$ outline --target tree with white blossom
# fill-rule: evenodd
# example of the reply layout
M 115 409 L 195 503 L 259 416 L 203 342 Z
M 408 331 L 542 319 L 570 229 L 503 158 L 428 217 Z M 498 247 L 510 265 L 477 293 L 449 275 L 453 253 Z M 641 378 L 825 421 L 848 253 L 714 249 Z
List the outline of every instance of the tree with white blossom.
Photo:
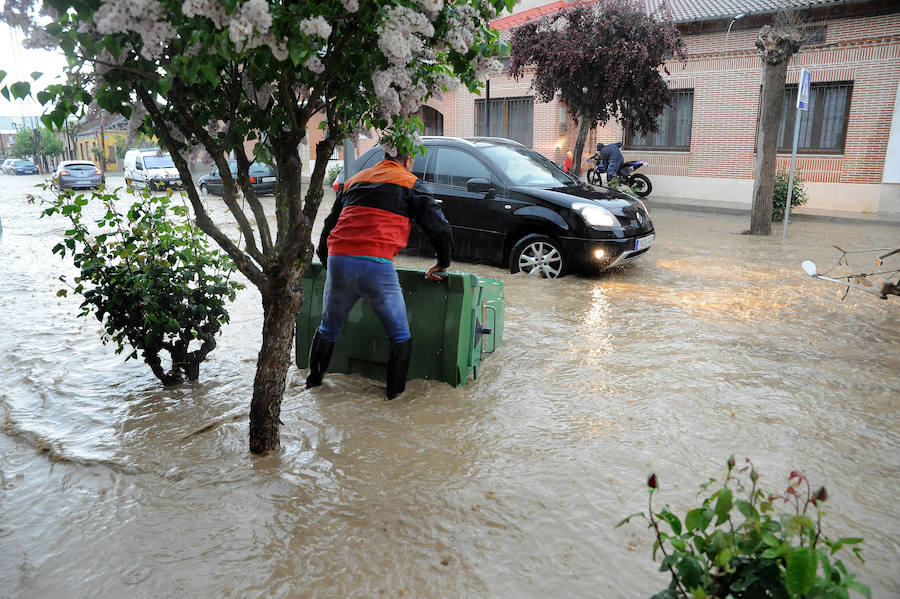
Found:
M 53 108 L 44 119 L 58 127 L 93 101 L 107 111 L 130 117 L 133 129 L 157 137 L 176 163 L 198 226 L 221 246 L 260 293 L 265 318 L 250 410 L 250 451 L 268 453 L 279 446 L 279 416 L 290 363 L 294 319 L 304 301 L 301 278 L 313 259 L 311 233 L 321 200 L 328 157 L 342 138 L 373 129 L 379 131 L 386 146 L 413 153 L 421 121 L 413 115 L 427 100 L 460 83 L 475 91 L 503 48 L 498 36 L 487 24 L 502 8 L 511 8 L 515 0 L 45 0 L 7 0 L 0 19 L 27 30 L 36 45 L 58 45 L 68 57 L 69 84 L 52 85 L 36 95 L 41 102 Z M 200 197 L 186 157 L 197 146 L 211 154 L 224 182 L 224 201 L 240 230 L 236 240 L 215 223 Z M 263 158 L 274 161 L 278 176 L 273 223 L 250 184 L 249 164 Z M 324 138 L 315 145 L 315 165 L 304 193 L 298 147 L 307 137 L 307 124 L 317 115 L 324 115 Z M 30 92 L 26 83 L 18 82 L 0 90 L 21 98 Z M 231 176 L 226 157 L 233 152 L 238 172 Z M 246 141 L 258 142 L 248 153 Z

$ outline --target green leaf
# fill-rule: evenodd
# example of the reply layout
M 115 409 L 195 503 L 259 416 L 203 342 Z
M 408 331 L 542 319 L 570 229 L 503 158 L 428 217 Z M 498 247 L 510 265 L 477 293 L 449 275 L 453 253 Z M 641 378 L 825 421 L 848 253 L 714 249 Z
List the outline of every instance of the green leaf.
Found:
M 715 564 L 721 567 L 725 566 L 730 563 L 732 557 L 732 553 L 730 548 L 726 547 L 719 551 L 715 558 Z
M 622 520 L 617 524 L 615 528 L 618 528 L 630 522 L 630 520 L 636 517 L 641 516 L 639 517 L 644 517 L 644 513 L 642 512 L 638 512 L 628 516 Z
M 689 511 L 685 518 L 685 526 L 688 531 L 692 531 L 696 530 L 703 532 L 712 520 L 714 513 L 710 508 L 696 508 Z
M 16 82 L 10 85 L 10 90 L 14 98 L 19 99 L 23 99 L 27 98 L 30 93 L 31 88 L 29 82 Z
M 11 98 L 9 90 L 7 86 L 3 86 L 0 90 L 0 95 L 2 95 L 7 101 L 11 101 Z
M 717 518 L 716 526 L 728 520 L 733 506 L 732 491 L 726 487 L 715 493 L 718 497 L 716 504 L 715 511 Z
M 163 95 L 167 95 L 171 88 L 173 83 L 173 77 L 170 75 L 168 75 L 159 79 L 159 87 L 160 91 Z
M 32 80 L 36 80 L 43 76 L 43 72 L 35 71 L 31 73 L 31 76 Z
M 856 581 L 847 581 L 847 587 L 851 589 L 855 590 L 864 596 L 868 599 L 871 599 L 871 591 L 869 587 Z
M 702 576 L 703 570 L 696 558 L 692 556 L 684 556 L 678 564 L 677 569 L 678 574 L 684 586 L 689 589 L 699 586 Z
M 786 589 L 793 595 L 807 593 L 812 587 L 815 581 L 817 562 L 815 551 L 807 547 L 797 547 L 792 550 L 786 555 L 785 580 Z
M 841 537 L 831 545 L 831 553 L 832 555 L 842 548 L 845 545 L 849 545 L 858 544 L 863 542 L 863 538 L 849 537 Z
M 667 522 L 671 528 L 675 535 L 680 535 L 682 531 L 682 525 L 678 517 L 674 514 L 667 510 L 663 510 L 663 511 L 657 514 L 657 516 Z
M 215 68 L 211 65 L 205 63 L 200 65 L 199 69 L 203 75 L 210 84 L 215 85 L 218 83 L 218 74 Z
M 735 504 L 739 512 L 747 518 L 751 518 L 756 516 L 757 514 L 756 510 L 751 503 L 745 500 L 739 500 L 735 502 Z
M 59 297 L 66 297 L 67 295 L 67 290 L 65 289 L 61 289 L 57 291 L 56 296 Z

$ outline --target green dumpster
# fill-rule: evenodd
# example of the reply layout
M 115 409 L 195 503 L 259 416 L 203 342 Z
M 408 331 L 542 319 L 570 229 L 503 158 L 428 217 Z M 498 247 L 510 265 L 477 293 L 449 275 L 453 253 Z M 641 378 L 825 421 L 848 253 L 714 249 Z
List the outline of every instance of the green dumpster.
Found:
M 443 381 L 454 386 L 464 385 L 470 374 L 476 379 L 482 357 L 496 350 L 502 340 L 504 299 L 502 282 L 468 273 L 449 273 L 438 282 L 425 279 L 423 270 L 398 268 L 399 280 L 404 293 L 413 346 L 408 379 L 420 378 Z M 385 380 L 388 355 L 388 342 L 381 323 L 366 301 L 360 300 L 352 309 L 335 345 L 328 372 L 357 374 L 377 380 Z M 321 319 L 322 301 L 326 272 L 320 263 L 313 263 L 303 278 L 305 300 L 296 321 L 296 361 L 299 368 L 308 369 L 309 346 Z

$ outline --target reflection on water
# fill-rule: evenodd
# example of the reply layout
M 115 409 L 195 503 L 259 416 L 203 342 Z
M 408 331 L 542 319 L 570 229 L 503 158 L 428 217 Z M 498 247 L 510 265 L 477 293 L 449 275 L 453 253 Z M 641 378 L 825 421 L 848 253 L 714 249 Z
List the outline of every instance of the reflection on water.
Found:
M 804 258 L 825 264 L 834 258 L 830 244 L 853 247 L 896 244 L 900 234 L 895 227 L 793 222 L 789 240 L 742 237 L 745 218 L 656 210 L 657 245 L 638 263 L 603 276 L 544 281 L 486 266 L 460 265 L 466 270 L 505 281 L 505 343 L 483 363 L 478 380 L 456 389 L 437 382 L 411 381 L 404 398 L 386 404 L 381 384 L 353 376 L 331 375 L 319 390 L 304 390 L 305 372 L 291 370 L 283 406 L 282 453 L 258 459 L 247 453 L 247 414 L 261 326 L 258 293 L 248 287 L 232 307 L 232 320 L 196 383 L 164 390 L 144 365 L 123 360 L 99 341 L 97 321 L 76 318 L 77 299 L 55 297 L 59 275 L 73 272 L 49 253 L 65 224 L 36 217 L 39 209 L 21 199 L 33 178 L 11 179 L 0 205 L 0 378 L 0 596 L 24 597 L 294 597 L 648 597 L 667 582 L 650 558 L 651 536 L 641 527 L 613 528 L 623 516 L 645 508 L 644 480 L 651 470 L 659 474 L 661 500 L 680 512 L 693 503 L 698 484 L 719 474 L 728 455 L 751 456 L 768 488 L 779 491 L 791 469 L 804 469 L 814 483 L 829 487 L 828 535 L 865 537 L 866 565 L 852 565 L 878 598 L 892 595 L 900 585 L 896 571 L 898 514 L 891 499 L 898 493 L 898 384 L 900 380 L 898 304 L 857 293 L 840 302 L 841 289 L 812 281 L 798 268 Z M 430 261 L 401 257 L 401 265 L 427 267 Z

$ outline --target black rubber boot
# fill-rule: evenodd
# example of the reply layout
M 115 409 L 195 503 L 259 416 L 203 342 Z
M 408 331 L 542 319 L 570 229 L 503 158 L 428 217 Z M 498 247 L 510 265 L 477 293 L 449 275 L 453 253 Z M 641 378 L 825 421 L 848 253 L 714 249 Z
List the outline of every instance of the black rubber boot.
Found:
M 391 343 L 389 349 L 389 355 L 387 373 L 387 378 L 386 399 L 390 400 L 401 394 L 405 389 L 410 361 L 412 340 L 410 339 L 400 343 Z
M 317 330 L 310 348 L 309 363 L 309 374 L 306 381 L 306 390 L 321 385 L 323 377 L 329 364 L 332 354 L 334 346 L 334 342 L 328 342 L 323 339 Z

